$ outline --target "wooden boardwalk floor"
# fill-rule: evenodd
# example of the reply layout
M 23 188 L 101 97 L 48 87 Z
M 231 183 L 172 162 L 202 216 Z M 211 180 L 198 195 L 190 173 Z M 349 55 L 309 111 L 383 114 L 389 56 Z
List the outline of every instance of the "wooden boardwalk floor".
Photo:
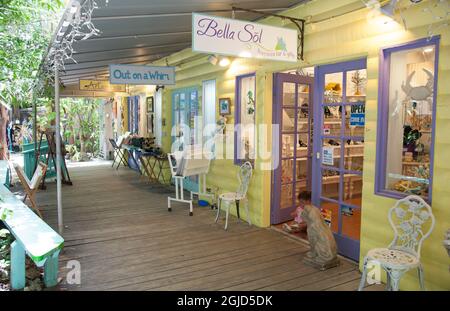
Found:
M 60 257 L 60 275 L 62 282 L 58 287 L 62 290 L 355 290 L 359 284 L 360 274 L 355 263 L 341 259 L 341 266 L 325 271 L 318 271 L 302 263 L 302 259 L 308 249 L 308 245 L 270 229 L 262 229 L 231 219 L 228 232 L 223 230 L 223 222 L 214 223 L 214 211 L 204 207 L 194 207 L 194 217 L 188 217 L 188 205 L 174 203 L 171 214 L 167 210 L 167 196 L 173 194 L 173 188 L 147 182 L 135 172 L 127 168 L 111 169 L 109 165 L 70 168 L 73 186 L 63 186 L 63 203 L 65 230 L 65 246 Z M 46 220 L 53 228 L 57 228 L 56 193 L 56 183 L 51 183 L 46 190 L 38 193 L 37 199 Z M 73 260 L 79 261 L 81 270 L 81 285 L 66 284 L 67 263 Z M 368 290 L 380 288 L 372 286 Z

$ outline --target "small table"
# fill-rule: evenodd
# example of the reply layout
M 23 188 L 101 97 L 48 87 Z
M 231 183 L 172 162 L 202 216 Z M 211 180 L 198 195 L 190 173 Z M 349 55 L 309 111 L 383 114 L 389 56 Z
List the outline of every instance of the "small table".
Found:
M 162 155 L 158 155 L 150 152 L 146 153 L 142 153 L 140 159 L 143 169 L 151 181 L 159 182 L 161 177 L 163 183 L 167 183 L 166 179 L 163 173 L 164 169 L 170 169 L 167 157 Z M 146 161 L 142 160 L 146 158 Z

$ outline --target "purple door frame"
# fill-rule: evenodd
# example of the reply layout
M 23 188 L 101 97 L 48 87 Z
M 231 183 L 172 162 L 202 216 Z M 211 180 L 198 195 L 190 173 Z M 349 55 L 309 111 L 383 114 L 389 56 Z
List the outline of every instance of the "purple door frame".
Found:
M 295 102 L 295 106 L 290 108 L 295 110 L 295 120 L 294 131 L 285 132 L 285 134 L 295 134 L 296 145 L 298 140 L 297 120 L 299 107 L 298 106 L 298 85 L 309 85 L 308 138 L 308 157 L 311 157 L 311 122 L 313 106 L 313 98 L 314 78 L 292 74 L 282 73 L 275 73 L 273 80 L 273 124 L 279 126 L 279 131 L 273 131 L 273 150 L 272 154 L 273 158 L 274 168 L 272 175 L 271 216 L 271 224 L 277 224 L 292 219 L 291 213 L 295 210 L 296 206 L 295 202 L 296 188 L 296 163 L 297 156 L 295 151 L 293 158 L 293 175 L 294 179 L 292 182 L 294 190 L 292 194 L 292 206 L 290 207 L 281 209 L 280 202 L 281 197 L 282 173 L 281 167 L 282 161 L 282 132 L 283 86 L 283 82 L 296 83 Z M 311 159 L 308 159 L 308 166 L 307 188 L 310 189 L 311 185 Z
M 313 149 L 312 203 L 319 208 L 323 199 L 322 194 L 322 166 L 321 159 L 323 138 L 335 139 L 344 142 L 348 139 L 364 140 L 364 137 L 351 137 L 345 136 L 345 118 L 342 118 L 341 131 L 340 136 L 335 136 L 323 135 L 323 106 L 330 106 L 329 104 L 323 105 L 324 90 L 325 82 L 325 74 L 332 73 L 343 72 L 343 83 L 342 87 L 343 93 L 343 104 L 346 104 L 346 71 L 366 69 L 366 58 L 352 61 L 319 66 L 315 68 L 315 78 L 314 99 L 317 106 L 314 110 Z M 344 205 L 352 207 L 350 204 L 344 204 L 343 192 L 344 174 L 344 149 L 341 144 L 340 164 L 339 168 L 325 167 L 328 170 L 333 170 L 338 171 L 340 176 L 339 185 L 339 200 L 326 200 L 339 205 L 338 222 L 338 233 L 334 233 L 338 248 L 339 253 L 354 260 L 359 261 L 360 249 L 360 241 L 342 235 L 342 214 L 341 210 Z M 345 173 L 362 175 L 362 172 L 345 170 Z M 344 115 L 345 110 L 343 106 L 342 111 Z

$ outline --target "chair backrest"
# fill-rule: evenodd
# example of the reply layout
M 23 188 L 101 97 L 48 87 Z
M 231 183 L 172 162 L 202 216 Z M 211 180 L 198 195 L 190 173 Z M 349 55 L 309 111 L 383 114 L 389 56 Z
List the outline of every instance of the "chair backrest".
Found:
M 47 169 L 47 165 L 41 162 L 38 162 L 38 165 L 35 171 L 31 180 L 29 180 L 22 167 L 14 162 L 14 167 L 19 178 L 23 186 L 27 186 L 30 189 L 34 189 L 38 187 L 40 182 L 45 175 L 45 173 Z
M 251 163 L 247 161 L 241 165 L 238 172 L 238 176 L 239 186 L 236 192 L 237 193 L 243 197 L 245 197 L 248 190 L 249 184 L 252 176 L 253 170 L 252 165 Z
M 19 179 L 23 185 L 24 186 L 30 187 L 31 183 L 31 182 L 24 171 L 22 167 L 16 163 L 14 163 L 13 166 L 19 178 Z
M 30 184 L 30 188 L 33 189 L 37 188 L 42 179 L 45 175 L 47 169 L 47 165 L 41 162 L 39 162 L 35 172 L 34 173 Z
M 431 233 L 435 224 L 435 218 L 429 205 L 421 197 L 414 195 L 410 195 L 403 199 L 397 201 L 395 205 L 390 210 L 388 215 L 389 221 L 394 231 L 394 238 L 388 248 L 402 250 L 413 254 L 420 258 L 421 246 L 423 242 Z

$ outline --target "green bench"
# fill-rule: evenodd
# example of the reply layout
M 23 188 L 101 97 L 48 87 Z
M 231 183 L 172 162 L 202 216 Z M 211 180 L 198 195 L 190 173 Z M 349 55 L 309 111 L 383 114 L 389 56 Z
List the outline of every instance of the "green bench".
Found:
M 59 253 L 63 246 L 64 242 L 63 238 L 14 195 L 9 190 L 4 184 L 7 180 L 9 172 L 9 167 L 7 161 L 0 160 L 0 207 L 2 210 L 2 220 L 15 239 L 11 246 L 11 266 L 10 279 L 12 289 L 23 289 L 25 286 L 25 254 L 29 256 L 35 263 L 39 267 L 44 267 L 44 283 L 48 288 L 57 285 L 58 265 L 58 259 Z

